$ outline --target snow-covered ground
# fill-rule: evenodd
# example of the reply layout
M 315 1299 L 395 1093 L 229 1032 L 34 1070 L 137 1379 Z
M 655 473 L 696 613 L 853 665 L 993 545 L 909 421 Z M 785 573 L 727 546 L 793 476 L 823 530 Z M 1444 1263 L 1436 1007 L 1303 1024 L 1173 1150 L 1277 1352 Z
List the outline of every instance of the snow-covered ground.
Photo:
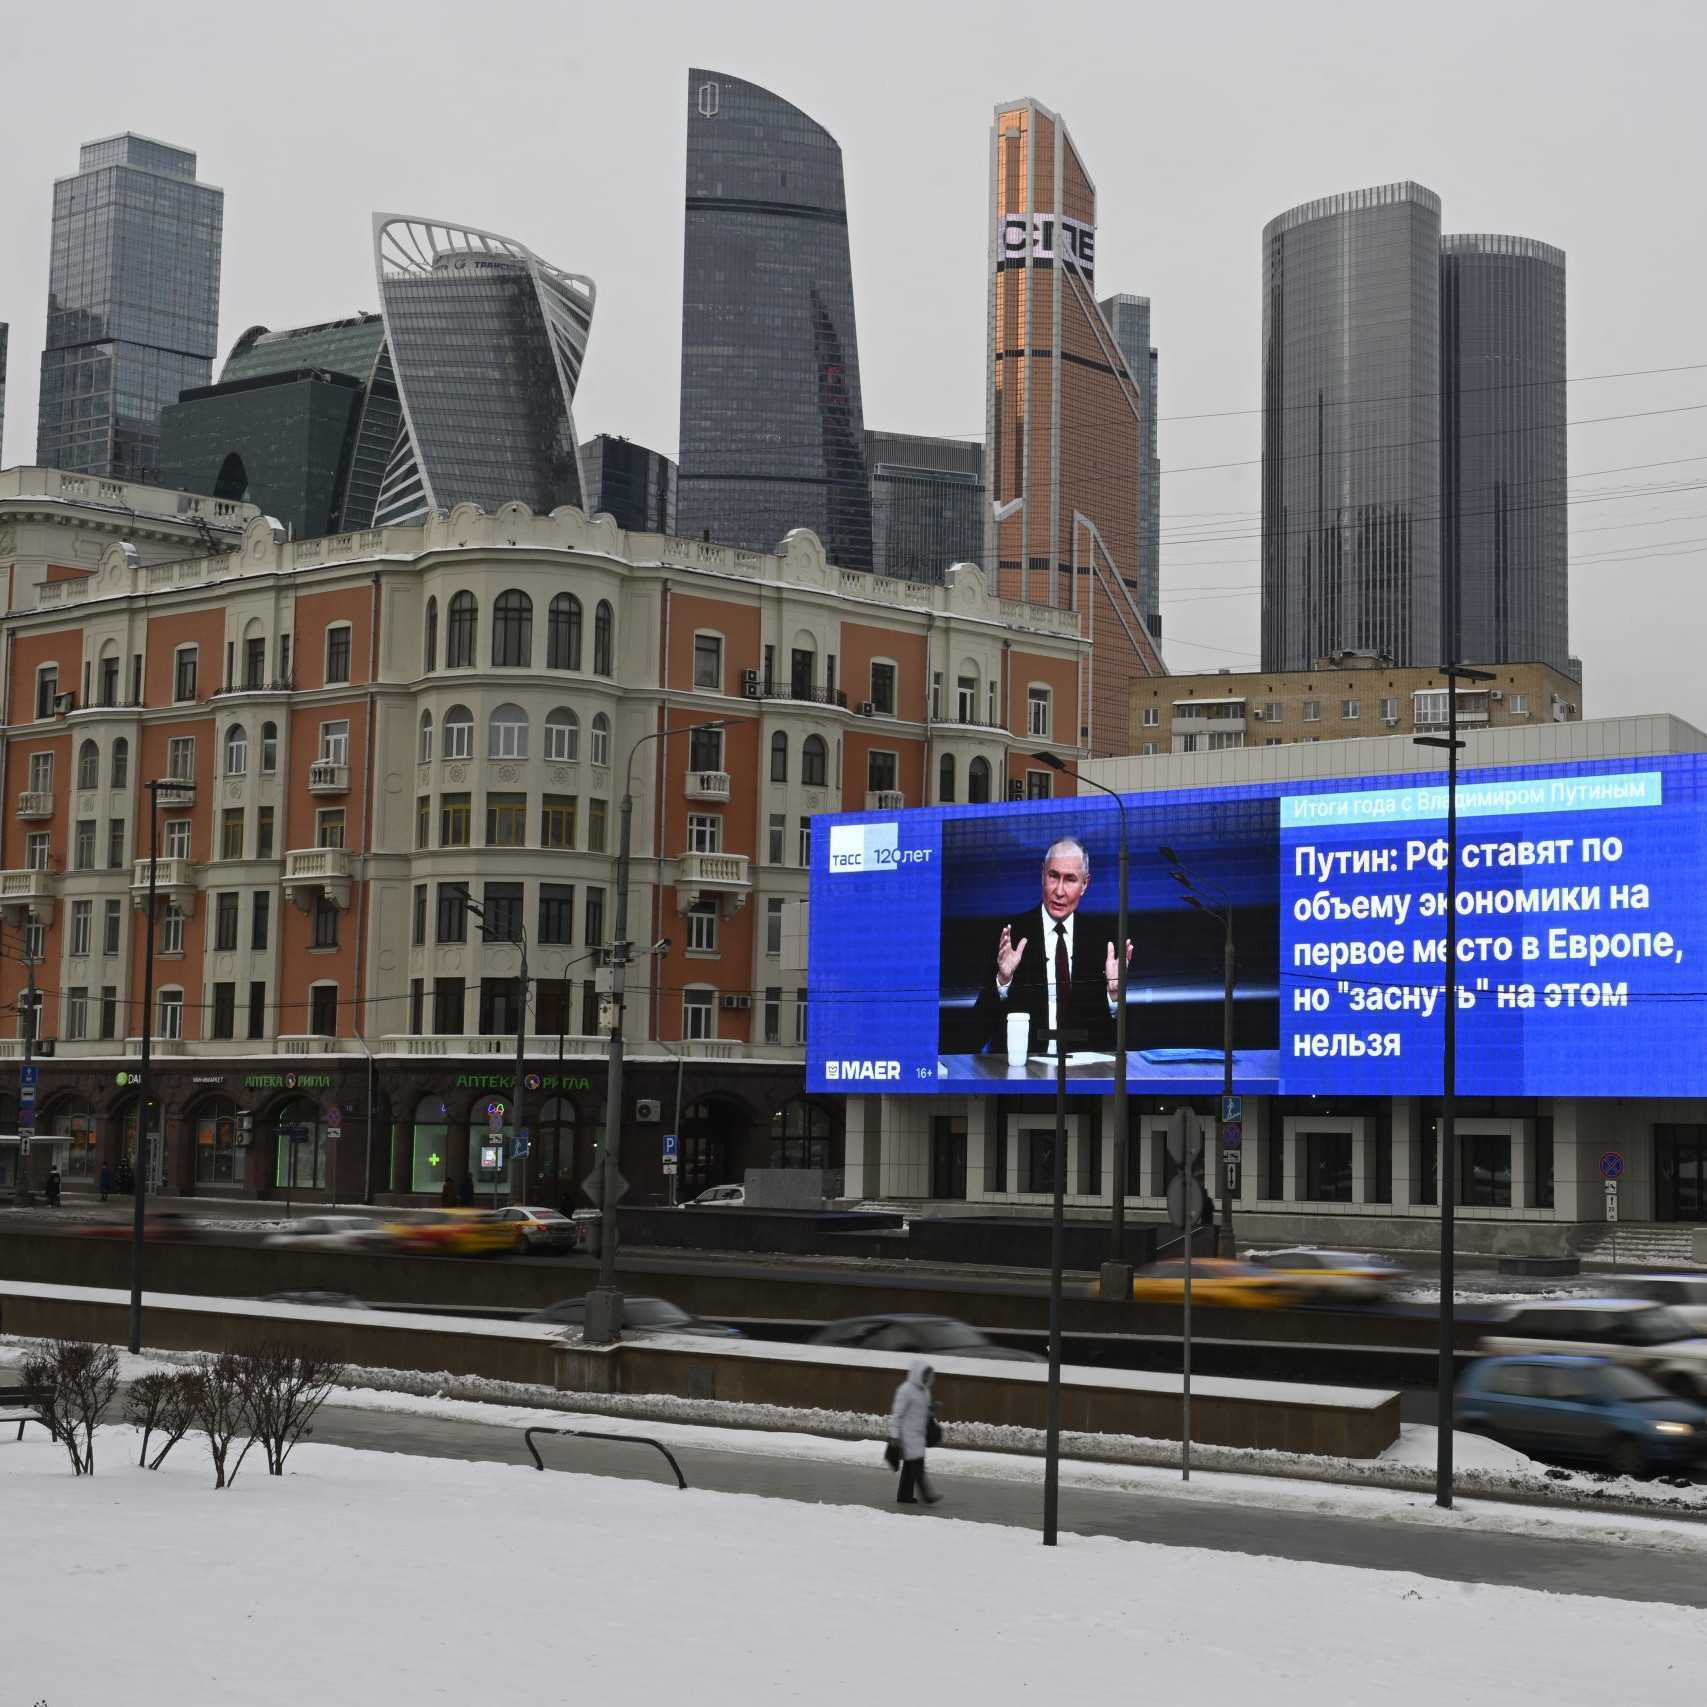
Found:
M 1463 1707 L 1627 1700 L 1651 1707 L 1697 1702 L 1707 1653 L 1707 1614 L 1677 1607 L 1610 1602 L 1277 1559 L 1068 1536 L 1050 1553 L 1033 1532 L 916 1513 L 797 1503 L 629 1481 L 303 1445 L 280 1480 L 245 1469 L 231 1489 L 216 1494 L 204 1451 L 186 1440 L 157 1475 L 135 1469 L 131 1431 L 103 1430 L 95 1478 L 72 1480 L 62 1451 L 42 1437 L 0 1445 L 0 1603 L 18 1634 L 0 1666 L 7 1701 L 63 1704 L 121 1698 L 135 1707 L 299 1707 L 304 1700 L 531 1704 L 583 1699 L 607 1707 L 756 1707 L 958 1697 L 990 1706 L 1087 1698 L 1256 1701 L 1275 1707 L 1377 1698 L 1398 1707 L 1445 1698 Z

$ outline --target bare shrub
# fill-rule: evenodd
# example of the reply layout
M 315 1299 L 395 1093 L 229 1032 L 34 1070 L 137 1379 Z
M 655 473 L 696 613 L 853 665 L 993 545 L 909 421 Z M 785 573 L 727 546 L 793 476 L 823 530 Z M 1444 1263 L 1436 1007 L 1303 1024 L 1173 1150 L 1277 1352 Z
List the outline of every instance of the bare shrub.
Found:
M 55 1438 L 66 1447 L 75 1475 L 94 1474 L 94 1433 L 118 1391 L 118 1355 L 112 1347 L 68 1340 L 53 1340 L 43 1352 L 25 1359 L 21 1371 L 25 1385 L 40 1389 L 45 1396 L 42 1411 Z
M 234 1481 L 254 1440 L 251 1434 L 227 1473 L 227 1464 L 234 1439 L 249 1432 L 250 1415 L 248 1370 L 245 1359 L 232 1352 L 201 1355 L 192 1374 L 194 1425 L 207 1439 L 215 1470 L 215 1489 L 223 1489 Z
M 196 1423 L 196 1371 L 153 1372 L 134 1381 L 129 1390 L 127 1405 L 128 1420 L 143 1432 L 138 1466 L 157 1471 L 171 1449 Z M 163 1441 L 151 1462 L 148 1456 L 151 1436 L 158 1433 Z
M 248 1425 L 253 1439 L 262 1443 L 270 1475 L 282 1476 L 286 1459 L 297 1442 L 312 1432 L 312 1419 L 344 1372 L 341 1363 L 295 1351 L 283 1343 L 261 1342 L 242 1354 L 247 1376 Z

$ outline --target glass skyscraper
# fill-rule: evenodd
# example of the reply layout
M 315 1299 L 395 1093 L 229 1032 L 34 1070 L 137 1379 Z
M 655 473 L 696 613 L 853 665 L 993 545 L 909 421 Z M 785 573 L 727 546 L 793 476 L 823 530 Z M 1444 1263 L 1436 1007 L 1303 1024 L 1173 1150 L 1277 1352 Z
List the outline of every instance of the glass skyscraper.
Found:
M 518 242 L 490 232 L 399 215 L 377 214 L 374 223 L 376 260 L 387 346 L 403 419 L 375 508 L 375 524 L 401 523 L 467 501 L 489 511 L 518 500 L 537 513 L 586 501 L 571 408 L 587 345 L 596 292 L 592 280 L 555 269 Z
M 831 562 L 864 570 L 872 561 L 871 503 L 864 456 L 862 403 L 841 152 L 834 139 L 801 111 L 759 86 L 720 73 L 693 69 L 688 84 L 678 524 L 682 534 L 754 550 L 773 551 L 793 528 L 810 528 L 822 539 Z
M 875 573 L 934 585 L 943 581 L 946 569 L 957 563 L 982 564 L 985 500 L 980 442 L 866 431 L 865 443 L 872 498 L 873 567 Z
M 157 479 L 159 411 L 184 389 L 208 384 L 216 351 L 224 191 L 196 180 L 196 154 L 128 133 L 85 144 L 77 173 L 54 183 L 47 334 L 41 367 L 37 459 L 44 466 L 138 481 Z
M 672 536 L 676 535 L 677 465 L 662 454 L 618 436 L 599 435 L 580 446 L 581 467 L 587 484 L 587 514 L 607 513 L 626 531 L 649 532 Z
M 1133 377 L 1138 381 L 1144 400 L 1138 467 L 1139 521 L 1138 599 L 1151 635 L 1160 640 L 1162 633 L 1159 596 L 1160 516 L 1160 473 L 1157 430 L 1159 379 L 1159 354 L 1151 342 L 1151 303 L 1147 297 L 1119 293 L 1102 301 L 1099 306 L 1114 335 Z
M 9 327 L 7 323 L 0 323 L 0 469 L 5 466 L 3 450 Z
M 1441 243 L 1442 406 L 1444 530 L 1443 656 L 1464 661 L 1540 661 L 1569 674 L 1567 597 L 1566 275 L 1563 251 L 1533 239 L 1508 235 L 1447 235 Z

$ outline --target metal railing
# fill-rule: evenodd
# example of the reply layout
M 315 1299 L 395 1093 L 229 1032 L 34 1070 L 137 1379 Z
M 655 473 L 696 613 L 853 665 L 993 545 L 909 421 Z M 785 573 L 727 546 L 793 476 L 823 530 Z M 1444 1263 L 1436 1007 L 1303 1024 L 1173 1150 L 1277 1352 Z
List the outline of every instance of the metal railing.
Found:
M 524 1440 L 537 1469 L 543 1473 L 545 1467 L 539 1452 L 534 1443 L 534 1435 L 570 1436 L 619 1443 L 647 1445 L 656 1449 L 664 1456 L 677 1480 L 679 1490 L 686 1490 L 687 1483 L 677 1460 L 662 1443 L 650 1437 L 624 1436 L 600 1432 L 561 1428 L 532 1427 L 524 1430 Z

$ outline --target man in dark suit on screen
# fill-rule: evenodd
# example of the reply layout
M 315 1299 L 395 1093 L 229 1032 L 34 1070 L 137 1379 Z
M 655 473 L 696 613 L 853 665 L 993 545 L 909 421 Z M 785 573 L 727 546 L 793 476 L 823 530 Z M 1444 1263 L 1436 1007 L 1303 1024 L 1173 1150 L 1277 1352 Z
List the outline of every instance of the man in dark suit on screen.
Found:
M 980 1050 L 1006 1050 L 1010 1017 L 1023 1014 L 1029 1018 L 1028 1054 L 1054 1054 L 1053 1032 L 1063 996 L 1068 1051 L 1113 1051 L 1119 975 L 1113 919 L 1080 912 L 1091 878 L 1089 857 L 1082 843 L 1069 836 L 1051 845 L 1043 860 L 1040 907 L 1002 925 L 992 966 L 978 997 L 976 1016 Z M 1124 950 L 1129 965 L 1133 947 L 1128 939 Z

